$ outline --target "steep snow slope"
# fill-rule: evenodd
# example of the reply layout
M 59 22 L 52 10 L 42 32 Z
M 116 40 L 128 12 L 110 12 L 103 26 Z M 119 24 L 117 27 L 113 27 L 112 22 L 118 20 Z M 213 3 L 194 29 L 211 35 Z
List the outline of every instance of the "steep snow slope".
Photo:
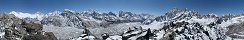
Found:
M 135 14 L 131 12 L 127 12 L 121 11 L 118 13 L 114 13 L 110 12 L 106 13 L 100 13 L 96 11 L 91 11 L 77 12 L 70 10 L 66 9 L 62 12 L 58 11 L 52 12 L 48 14 L 35 13 L 33 14 L 19 12 L 15 12 L 15 11 L 8 13 L 14 15 L 18 17 L 19 18 L 23 19 L 28 22 L 32 23 L 32 22 L 36 23 L 40 23 L 44 26 L 43 31 L 53 32 L 56 37 L 60 40 L 72 39 L 73 40 L 82 40 L 86 39 L 95 40 L 100 40 L 104 39 L 109 40 L 138 40 L 148 39 L 153 40 L 225 40 L 240 39 L 244 39 L 243 36 L 243 32 L 237 30 L 243 30 L 241 26 L 244 20 L 244 16 L 242 15 L 230 15 L 230 14 L 222 16 L 218 16 L 214 14 L 201 15 L 201 14 L 195 11 L 192 11 L 188 9 L 183 9 L 173 8 L 172 10 L 168 12 L 161 16 L 155 17 L 151 15 L 145 14 Z M 2 33 L 4 37 L 4 31 L 0 31 L 0 35 L 2 39 Z M 239 24 L 240 25 L 235 25 L 235 24 Z M 234 33 L 229 33 L 229 32 L 233 32 Z M 232 26 L 234 27 L 229 27 Z

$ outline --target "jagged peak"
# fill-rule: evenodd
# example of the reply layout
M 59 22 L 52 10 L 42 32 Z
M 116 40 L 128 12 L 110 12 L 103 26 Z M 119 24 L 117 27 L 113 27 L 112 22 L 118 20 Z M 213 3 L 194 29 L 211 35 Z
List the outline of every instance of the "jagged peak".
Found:
M 191 11 L 187 8 L 183 9 L 178 9 L 180 8 L 173 7 L 170 11 L 170 12 L 174 12 L 183 11 Z
M 216 16 L 217 16 L 217 14 L 211 13 L 207 15 Z
M 110 11 L 111 12 L 108 12 L 109 15 L 113 15 L 116 16 L 116 14 Z
M 98 9 L 89 9 L 88 12 L 91 13 L 95 14 L 99 14 L 101 12 L 98 12 Z
M 198 13 L 199 12 L 192 11 L 187 8 L 183 9 L 180 9 L 175 7 L 170 10 L 172 11 L 170 11 L 165 14 L 166 16 L 169 15 L 182 15 L 182 14 L 186 15 L 190 15 Z
M 171 12 L 178 11 L 179 9 L 175 7 L 174 6 L 171 10 Z
M 201 15 L 197 12 L 193 10 L 194 11 L 187 9 L 189 8 L 181 9 L 175 7 L 171 9 L 172 10 L 166 13 L 164 13 L 166 14 L 155 18 L 157 20 L 155 21 L 169 20 L 179 20 L 186 19 L 187 20 L 193 17 L 199 17 L 203 16 Z
M 61 14 L 63 12 L 57 11 L 52 12 L 48 13 L 49 16 L 53 16 Z
M 134 14 L 132 12 L 126 11 L 121 11 L 123 10 L 119 11 L 119 14 Z
M 70 12 L 75 13 L 75 11 L 68 9 L 64 9 L 64 12 Z
M 181 9 L 174 7 L 175 8 L 172 8 L 170 12 L 168 12 L 164 15 L 168 16 L 175 15 L 183 15 L 181 14 L 188 15 L 193 15 L 198 14 L 198 12 L 192 11 L 187 8 L 183 9 Z

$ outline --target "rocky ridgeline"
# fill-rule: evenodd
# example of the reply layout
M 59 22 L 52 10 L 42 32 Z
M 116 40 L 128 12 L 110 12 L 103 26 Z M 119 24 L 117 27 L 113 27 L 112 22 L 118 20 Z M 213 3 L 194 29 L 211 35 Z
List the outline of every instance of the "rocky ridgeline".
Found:
M 62 12 L 54 12 L 44 17 L 40 20 L 36 18 L 24 18 L 23 20 L 18 18 L 13 15 L 7 14 L 2 14 L 1 20 L 1 35 L 3 31 L 5 33 L 4 37 L 1 36 L 1 39 L 26 39 L 35 40 L 39 39 L 50 40 L 57 40 L 57 38 L 50 32 L 46 32 L 42 31 L 42 25 L 54 25 L 51 27 L 67 28 L 69 27 L 82 29 L 86 30 L 78 37 L 68 37 L 72 40 L 150 40 L 148 39 L 155 40 L 229 40 L 237 38 L 240 39 L 244 39 L 244 37 L 239 35 L 244 35 L 244 33 L 242 32 L 244 17 L 243 15 L 233 15 L 229 14 L 221 16 L 218 16 L 214 14 L 201 15 L 201 14 L 195 11 L 192 11 L 188 9 L 183 9 L 173 8 L 172 10 L 168 12 L 161 16 L 155 17 L 151 15 L 145 14 L 135 14 L 130 12 L 126 12 L 120 11 L 118 14 L 110 12 L 108 13 L 99 13 L 95 11 L 77 12 L 69 10 L 66 10 Z M 134 22 L 139 22 L 133 24 L 135 26 L 132 26 L 133 21 Z M 63 32 L 62 33 L 66 34 L 67 31 Z M 67 32 L 67 35 L 71 35 L 73 33 L 69 34 Z M 57 32 L 58 35 L 61 32 Z M 113 32 L 116 31 L 116 33 Z M 80 32 L 75 32 L 78 33 Z
M 230 15 L 218 16 L 214 14 L 201 15 L 197 12 L 191 11 L 187 9 L 184 10 L 175 8 L 171 11 L 169 12 L 164 15 L 157 17 L 153 20 L 144 21 L 143 23 L 145 23 L 148 25 L 151 25 L 154 24 L 151 22 L 163 22 L 162 25 L 164 25 L 165 26 L 158 26 L 159 28 L 157 29 L 151 29 L 150 30 L 150 26 L 148 26 L 149 28 L 149 29 L 145 29 L 137 28 L 136 27 L 132 29 L 131 28 L 122 34 L 116 35 L 110 35 L 106 33 L 102 35 L 103 39 L 118 40 L 150 40 L 148 39 L 157 40 L 231 40 L 235 38 L 242 39 L 243 39 L 243 36 L 239 36 L 244 34 L 242 32 L 241 30 L 243 30 L 241 26 L 243 26 L 243 23 L 242 23 L 235 25 L 231 25 L 234 23 L 231 23 L 225 26 L 222 26 L 227 23 L 225 22 L 233 21 L 230 19 L 238 18 L 239 21 L 243 18 L 241 16 L 243 15 Z M 226 32 L 227 31 L 223 31 L 227 29 L 225 28 L 230 29 Z M 239 18 L 238 17 L 241 17 L 241 18 Z M 159 27 L 163 27 L 161 28 Z M 205 21 L 206 20 L 208 21 Z M 237 34 L 239 35 L 236 35 Z
M 134 22 L 144 22 L 146 20 L 152 20 L 153 18 L 153 16 L 152 15 L 144 14 L 135 14 L 130 12 L 126 12 L 120 11 L 118 14 L 110 12 L 108 13 L 99 13 L 95 11 L 83 12 L 75 12 L 70 10 L 66 10 L 62 12 L 55 12 L 51 14 L 46 17 L 44 17 L 41 21 L 40 20 L 41 24 L 45 25 L 49 25 L 49 24 L 57 26 L 64 27 L 64 26 L 67 27 L 67 26 L 81 28 L 86 28 L 84 27 L 89 28 L 87 27 L 91 28 L 95 28 L 99 26 L 102 27 L 106 27 L 111 24 L 125 23 Z
M 1 13 L 0 16 L 0 21 L 1 33 L 3 33 L 3 34 L 0 40 L 57 40 L 57 39 L 52 32 L 48 32 L 42 31 L 42 25 L 37 23 L 28 23 L 23 20 L 18 18 L 11 14 L 7 14 Z

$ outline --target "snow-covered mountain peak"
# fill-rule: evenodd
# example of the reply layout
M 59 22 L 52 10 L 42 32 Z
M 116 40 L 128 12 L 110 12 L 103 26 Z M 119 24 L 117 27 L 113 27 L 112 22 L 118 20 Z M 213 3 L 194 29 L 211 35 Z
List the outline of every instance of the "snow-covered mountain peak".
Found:
M 9 13 L 14 15 L 17 17 L 22 19 L 28 23 L 37 22 L 38 22 L 42 25 L 45 25 L 44 30 L 45 31 L 49 31 L 54 32 L 54 35 L 58 37 L 57 38 L 61 40 L 64 39 L 70 39 L 68 38 L 75 39 L 93 39 L 97 40 L 108 39 L 114 40 L 112 39 L 127 40 L 140 40 L 144 39 L 159 40 L 223 40 L 227 39 L 227 40 L 232 39 L 230 37 L 234 37 L 238 34 L 238 35 L 242 35 L 243 34 L 238 32 L 240 31 L 233 33 L 229 33 L 235 31 L 236 28 L 232 28 L 230 25 L 236 24 L 244 22 L 244 15 L 235 15 L 229 14 L 222 16 L 218 16 L 215 14 L 210 14 L 202 15 L 195 11 L 190 10 L 186 8 L 187 9 L 183 9 L 173 8 L 172 10 L 168 12 L 161 16 L 156 17 L 156 19 L 153 15 L 147 14 L 138 14 L 130 12 L 123 11 L 119 11 L 117 14 L 112 12 L 104 13 L 100 13 L 95 10 L 90 11 L 78 12 L 73 11 L 68 9 L 66 9 L 63 11 L 57 11 L 51 12 L 48 14 L 43 14 L 39 12 L 33 14 L 20 12 L 13 11 Z M 228 36 L 229 35 L 233 35 L 235 36 L 230 36 L 229 39 Z M 236 25 L 240 27 L 243 25 L 239 24 L 241 25 Z M 76 36 L 80 34 L 82 35 L 80 36 Z M 228 33 L 229 34 L 227 35 L 224 33 Z M 84 33 L 81 31 L 85 31 Z M 239 36 L 237 37 L 241 37 L 243 36 Z M 0 36 L 2 36 L 1 33 Z M 104 34 L 106 35 L 101 35 Z
M 19 18 L 23 19 L 24 18 L 38 18 L 38 20 L 42 20 L 41 19 L 44 15 L 45 14 L 36 13 L 32 14 L 30 13 L 26 13 L 13 11 L 8 14 L 12 14 Z
M 197 18 L 202 16 L 197 12 L 193 11 L 192 11 L 188 9 L 183 9 L 173 8 L 170 12 L 164 13 L 166 14 L 155 18 L 156 21 L 160 21 L 171 20 L 180 20 L 184 19 L 188 20 L 192 18 L 193 17 L 197 17 Z
M 75 11 L 68 9 L 64 9 L 64 12 L 70 12 L 75 13 Z

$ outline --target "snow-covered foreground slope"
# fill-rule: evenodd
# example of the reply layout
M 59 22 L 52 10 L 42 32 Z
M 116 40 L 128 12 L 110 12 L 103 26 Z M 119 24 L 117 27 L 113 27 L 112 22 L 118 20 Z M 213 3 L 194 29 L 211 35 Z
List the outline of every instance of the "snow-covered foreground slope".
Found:
M 173 8 L 172 10 L 168 12 L 163 15 L 159 16 L 156 17 L 148 14 L 136 14 L 131 12 L 127 12 L 121 11 L 118 13 L 114 13 L 110 12 L 106 13 L 100 13 L 96 11 L 91 11 L 77 12 L 70 10 L 66 9 L 62 12 L 58 11 L 52 12 L 48 14 L 35 13 L 33 14 L 19 12 L 15 12 L 15 11 L 8 13 L 14 15 L 18 18 L 22 19 L 27 23 L 34 23 L 41 24 L 43 27 L 42 31 L 48 32 L 52 32 L 55 36 L 57 40 L 244 40 L 244 26 L 243 28 L 244 15 L 232 15 L 228 14 L 223 16 L 218 16 L 214 14 L 201 15 L 201 14 L 195 11 L 192 11 L 188 9 L 181 9 Z M 2 39 L 6 38 L 6 34 L 10 34 L 5 32 L 6 28 L 1 26 L 0 37 Z M 20 39 L 24 39 L 22 38 L 16 37 L 16 38 Z

